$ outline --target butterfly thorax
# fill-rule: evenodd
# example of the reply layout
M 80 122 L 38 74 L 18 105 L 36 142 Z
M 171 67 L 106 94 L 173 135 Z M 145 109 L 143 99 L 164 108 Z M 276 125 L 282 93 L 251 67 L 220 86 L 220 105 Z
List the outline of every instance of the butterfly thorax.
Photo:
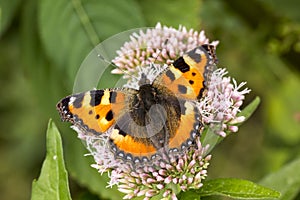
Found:
M 159 102 L 159 97 L 158 97 L 156 88 L 152 87 L 152 85 L 148 84 L 146 84 L 141 86 L 138 93 L 134 99 L 133 104 L 133 108 L 136 108 L 140 110 L 142 108 L 145 112 L 149 111 L 152 106 L 158 102 Z

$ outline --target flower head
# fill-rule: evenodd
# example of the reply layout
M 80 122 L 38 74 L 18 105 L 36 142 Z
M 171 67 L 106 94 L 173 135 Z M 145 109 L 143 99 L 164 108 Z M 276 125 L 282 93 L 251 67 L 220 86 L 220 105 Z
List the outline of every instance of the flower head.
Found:
M 130 37 L 131 41 L 125 43 L 123 47 L 117 52 L 118 56 L 111 61 L 119 68 L 114 69 L 111 73 L 120 74 L 125 74 L 125 78 L 128 78 L 128 75 L 136 73 L 136 66 L 146 66 L 155 63 L 161 64 L 165 64 L 169 65 L 176 59 L 184 53 L 194 48 L 203 44 L 208 44 L 209 42 L 208 37 L 207 39 L 203 30 L 199 32 L 192 29 L 188 30 L 183 26 L 181 26 L 177 29 L 171 27 L 163 26 L 159 22 L 154 28 L 150 28 L 143 32 L 142 30 L 138 33 L 134 34 Z M 215 46 L 218 44 L 218 40 L 210 43 Z
M 221 128 L 217 128 L 216 133 L 225 138 L 227 132 L 238 132 L 238 126 L 236 125 L 241 123 L 245 120 L 245 116 L 237 116 L 241 109 L 239 109 L 242 104 L 245 97 L 244 95 L 250 92 L 250 89 L 246 88 L 241 91 L 239 90 L 247 83 L 243 82 L 238 85 L 237 82 L 229 77 L 224 77 L 227 73 L 226 69 L 220 68 L 213 72 L 208 87 L 207 93 L 201 101 L 197 102 L 199 109 L 202 115 L 203 122 L 208 125 L 214 129 L 214 125 Z
M 178 159 L 174 160 L 169 163 L 160 162 L 160 166 L 146 166 L 133 170 L 129 169 L 125 170 L 119 167 L 112 170 L 110 176 L 111 180 L 109 185 L 113 185 L 117 184 L 118 190 L 126 194 L 125 199 L 130 199 L 137 196 L 151 197 L 161 193 L 165 199 L 175 199 L 178 191 L 185 191 L 189 189 L 199 189 L 202 185 L 202 181 L 207 175 L 207 169 L 211 155 L 204 155 L 208 147 L 202 147 L 199 137 L 196 142 L 196 147 L 191 149 L 187 154 Z M 96 168 L 99 167 L 97 164 Z

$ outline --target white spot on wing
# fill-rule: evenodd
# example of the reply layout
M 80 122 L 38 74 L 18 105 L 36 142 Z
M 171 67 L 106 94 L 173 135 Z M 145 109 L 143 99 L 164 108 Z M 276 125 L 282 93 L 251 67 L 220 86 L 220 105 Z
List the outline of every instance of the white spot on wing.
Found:
M 205 53 L 200 49 L 198 48 L 195 50 L 195 54 L 203 55 Z
M 71 97 L 70 98 L 69 105 L 74 103 L 74 102 L 76 99 L 77 98 L 73 96 Z

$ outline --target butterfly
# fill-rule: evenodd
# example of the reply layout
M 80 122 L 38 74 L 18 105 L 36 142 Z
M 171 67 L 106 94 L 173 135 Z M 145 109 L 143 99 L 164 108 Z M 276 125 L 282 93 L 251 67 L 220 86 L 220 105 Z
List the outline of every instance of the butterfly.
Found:
M 191 146 L 203 127 L 201 120 L 201 115 L 195 103 L 196 101 L 200 101 L 205 93 L 211 74 L 216 67 L 217 58 L 215 52 L 215 47 L 207 44 L 199 46 L 189 51 L 176 60 L 163 71 L 151 82 L 147 78 L 146 74 L 143 74 L 139 84 L 139 89 L 125 88 L 120 88 L 93 90 L 68 96 L 58 102 L 57 108 L 63 121 L 71 122 L 75 128 L 85 135 L 92 135 L 96 137 L 106 133 L 110 133 L 107 137 L 107 147 L 114 155 L 116 159 L 120 159 L 126 162 L 135 163 L 149 163 L 157 158 L 169 159 L 169 156 L 183 152 Z

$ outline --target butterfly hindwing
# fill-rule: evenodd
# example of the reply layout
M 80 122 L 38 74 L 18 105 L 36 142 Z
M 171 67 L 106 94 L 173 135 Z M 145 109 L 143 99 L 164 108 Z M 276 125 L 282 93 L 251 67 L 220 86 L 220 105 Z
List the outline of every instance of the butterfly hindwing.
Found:
M 172 132 L 170 134 L 170 139 L 168 144 L 168 148 L 172 151 L 172 150 L 179 151 L 177 150 L 182 151 L 191 146 L 196 136 L 199 135 L 199 131 L 203 126 L 200 121 L 201 121 L 199 112 L 195 105 L 192 103 L 188 101 L 184 101 L 184 103 L 182 103 L 181 110 L 180 122 L 178 128 Z
M 157 155 L 157 150 L 153 145 L 149 138 L 138 138 L 130 135 L 124 132 L 117 127 L 114 127 L 110 136 L 109 144 L 116 157 L 119 158 L 136 163 L 138 162 L 140 163 L 146 161 L 150 161 L 153 157 Z

